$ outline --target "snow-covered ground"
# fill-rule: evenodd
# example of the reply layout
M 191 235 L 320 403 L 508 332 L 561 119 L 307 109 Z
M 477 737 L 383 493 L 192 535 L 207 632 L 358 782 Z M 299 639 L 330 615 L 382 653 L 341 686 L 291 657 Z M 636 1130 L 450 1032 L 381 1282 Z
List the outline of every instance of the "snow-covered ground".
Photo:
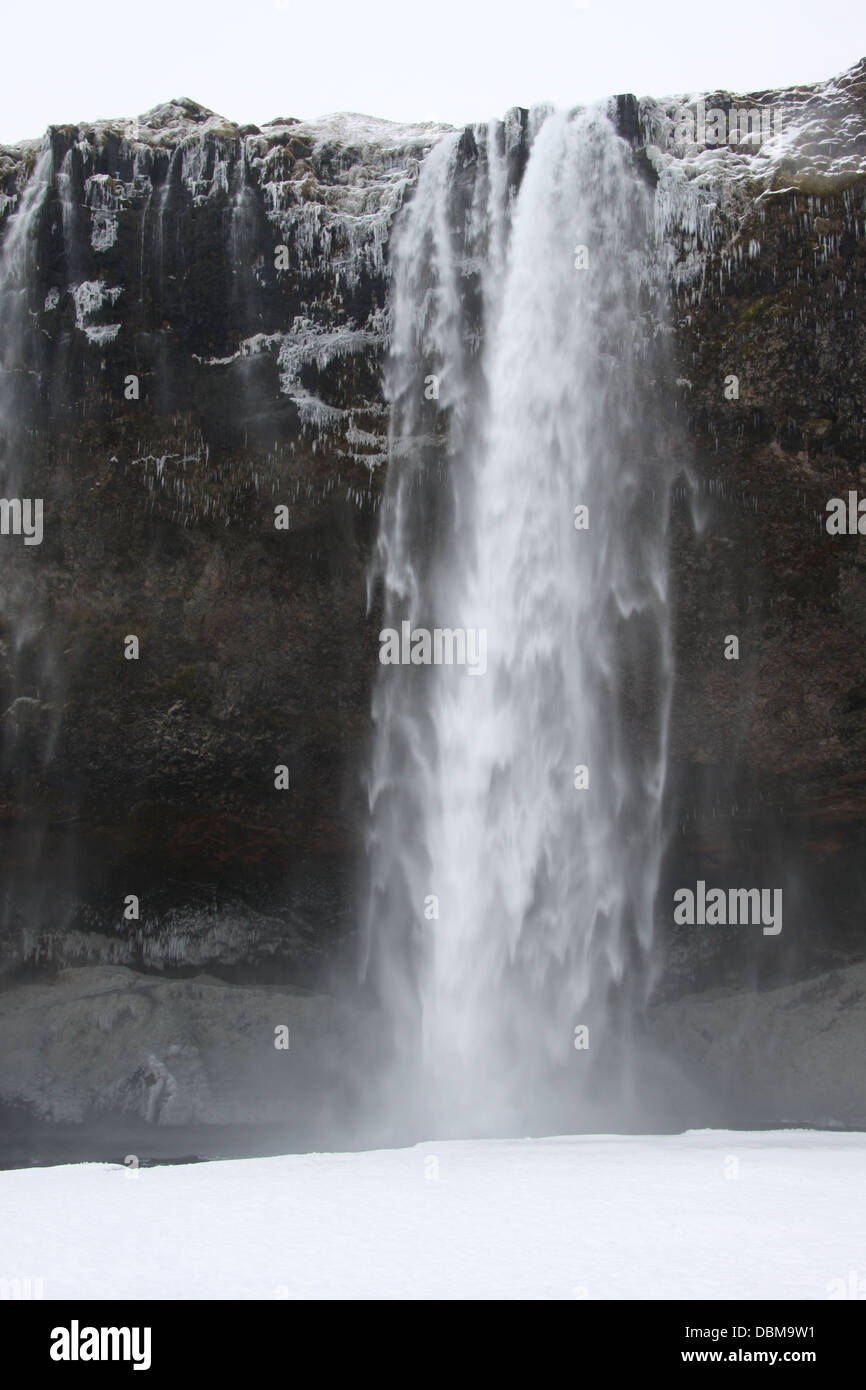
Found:
M 866 1134 L 699 1131 L 677 1136 L 599 1136 L 476 1142 L 433 1142 L 408 1149 L 358 1153 L 301 1155 L 127 1171 L 121 1166 L 89 1164 L 0 1173 L 0 1280 L 43 1280 L 45 1297 L 183 1299 L 274 1298 L 503 1299 L 832 1298 L 866 1293 Z

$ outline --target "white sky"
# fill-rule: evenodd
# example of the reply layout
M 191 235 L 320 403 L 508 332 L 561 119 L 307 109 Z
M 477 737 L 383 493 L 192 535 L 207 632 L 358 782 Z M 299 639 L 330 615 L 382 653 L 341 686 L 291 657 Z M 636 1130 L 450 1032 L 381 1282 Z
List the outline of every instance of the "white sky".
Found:
M 0 83 L 0 143 L 41 135 L 47 124 L 137 114 L 169 98 L 186 95 L 238 122 L 263 122 L 278 115 L 308 118 L 342 109 L 402 120 L 438 119 L 456 124 L 502 114 L 509 106 L 547 100 L 566 106 L 624 91 L 660 96 L 718 87 L 738 92 L 823 79 L 844 70 L 866 54 L 866 4 L 861 0 L 526 0 L 214 0 L 42 0 L 36 3 L 4 6 L 2 79 Z

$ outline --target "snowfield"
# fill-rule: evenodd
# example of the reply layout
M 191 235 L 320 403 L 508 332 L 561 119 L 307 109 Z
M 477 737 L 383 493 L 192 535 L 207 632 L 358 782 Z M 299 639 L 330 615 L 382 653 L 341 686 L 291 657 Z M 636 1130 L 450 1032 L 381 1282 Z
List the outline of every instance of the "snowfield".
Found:
M 697 1131 L 675 1136 L 590 1136 L 524 1140 L 431 1142 L 408 1149 L 338 1154 L 314 1154 L 129 1170 L 120 1165 L 88 1164 L 0 1173 L 0 1281 L 42 1280 L 45 1298 L 206 1299 L 825 1299 L 866 1295 L 866 1133 Z

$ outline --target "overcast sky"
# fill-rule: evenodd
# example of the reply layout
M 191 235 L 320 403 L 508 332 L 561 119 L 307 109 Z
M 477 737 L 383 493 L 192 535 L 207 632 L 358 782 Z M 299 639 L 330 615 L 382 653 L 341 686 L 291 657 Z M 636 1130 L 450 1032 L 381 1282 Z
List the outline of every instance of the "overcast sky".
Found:
M 277 116 L 312 117 L 341 109 L 404 120 L 438 119 L 456 124 L 502 114 L 509 106 L 549 100 L 566 106 L 624 91 L 657 96 L 715 88 L 743 91 L 822 79 L 843 71 L 866 54 L 866 3 L 862 0 L 560 0 L 294 0 L 89 0 L 76 4 L 47 0 L 28 5 L 18 0 L 3 7 L 0 143 L 40 135 L 48 124 L 136 114 L 175 96 L 188 96 L 238 122 L 260 123 Z

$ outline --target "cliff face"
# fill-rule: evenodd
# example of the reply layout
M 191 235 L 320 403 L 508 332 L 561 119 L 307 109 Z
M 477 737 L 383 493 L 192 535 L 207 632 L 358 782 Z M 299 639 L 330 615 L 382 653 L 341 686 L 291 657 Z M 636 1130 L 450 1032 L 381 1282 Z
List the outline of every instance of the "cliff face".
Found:
M 5 277 L 0 449 L 5 495 L 45 499 L 44 541 L 37 548 L 5 535 L 0 674 L 4 894 L 0 938 L 5 966 L 105 963 L 309 982 L 353 948 L 353 895 L 378 622 L 367 610 L 367 571 L 389 446 L 380 374 L 388 342 L 388 237 L 440 127 L 399 127 L 354 116 L 240 129 L 186 100 L 159 107 L 138 121 L 50 129 L 46 143 L 0 150 L 0 235 Z M 676 683 L 671 724 L 670 849 L 659 917 L 662 997 L 703 987 L 777 984 L 863 956 L 859 911 L 866 838 L 866 554 L 863 537 L 827 534 L 826 501 L 866 487 L 863 473 L 866 245 L 866 62 L 833 83 L 788 92 L 706 96 L 705 108 L 771 107 L 782 113 L 782 137 L 756 149 L 682 143 L 685 103 L 618 99 L 617 118 L 655 192 L 660 235 L 670 262 L 682 478 L 674 499 L 671 538 L 676 614 Z M 698 935 L 669 926 L 671 890 L 703 878 L 715 885 L 785 887 L 785 930 L 771 953 L 752 928 Z M 528 114 L 513 112 L 514 182 L 521 178 Z M 468 129 L 461 147 L 468 185 L 479 149 Z M 127 895 L 140 897 L 140 919 L 123 917 Z M 739 661 L 724 659 L 727 636 L 739 637 Z M 124 657 L 128 636 L 140 641 L 139 660 Z M 289 789 L 274 786 L 277 766 L 288 768 Z
M 678 828 L 668 856 L 667 889 L 703 878 L 710 884 L 785 886 L 785 928 L 769 950 L 749 928 L 700 935 L 668 928 L 665 990 L 689 984 L 763 987 L 863 954 L 865 716 L 864 691 L 864 537 L 828 534 L 828 500 L 866 494 L 863 477 L 866 243 L 866 63 L 839 79 L 820 87 L 746 97 L 706 96 L 705 109 L 773 107 L 782 135 L 754 153 L 730 146 L 649 155 L 658 176 L 657 207 L 673 232 L 676 339 L 686 451 L 683 491 L 675 498 L 672 549 L 676 604 L 676 684 L 671 726 L 671 803 Z M 739 661 L 723 659 L 728 634 L 739 637 Z M 649 137 L 660 135 L 658 112 L 647 119 Z
M 3 941 L 6 959 L 244 964 L 288 952 L 294 974 L 344 930 L 352 825 L 358 823 L 359 753 L 367 725 L 374 634 L 366 617 L 365 571 L 388 429 L 381 389 L 389 227 L 437 130 L 343 117 L 313 125 L 282 119 L 262 132 L 236 128 L 187 101 L 161 106 L 134 124 L 51 129 L 47 146 L 3 151 L 1 168 L 6 216 L 29 195 L 29 240 L 9 277 L 4 461 L 8 479 L 45 503 L 45 542 L 25 552 L 20 538 L 3 537 L 4 550 L 21 577 L 5 594 L 2 705 L 6 729 L 4 870 L 12 884 Z M 141 920 L 123 922 L 127 894 L 141 896 Z M 139 637 L 140 660 L 124 658 L 127 635 Z M 288 767 L 289 790 L 275 789 L 276 766 Z M 55 880 L 44 887 L 46 854 Z M 21 930 L 34 914 L 42 928 Z

